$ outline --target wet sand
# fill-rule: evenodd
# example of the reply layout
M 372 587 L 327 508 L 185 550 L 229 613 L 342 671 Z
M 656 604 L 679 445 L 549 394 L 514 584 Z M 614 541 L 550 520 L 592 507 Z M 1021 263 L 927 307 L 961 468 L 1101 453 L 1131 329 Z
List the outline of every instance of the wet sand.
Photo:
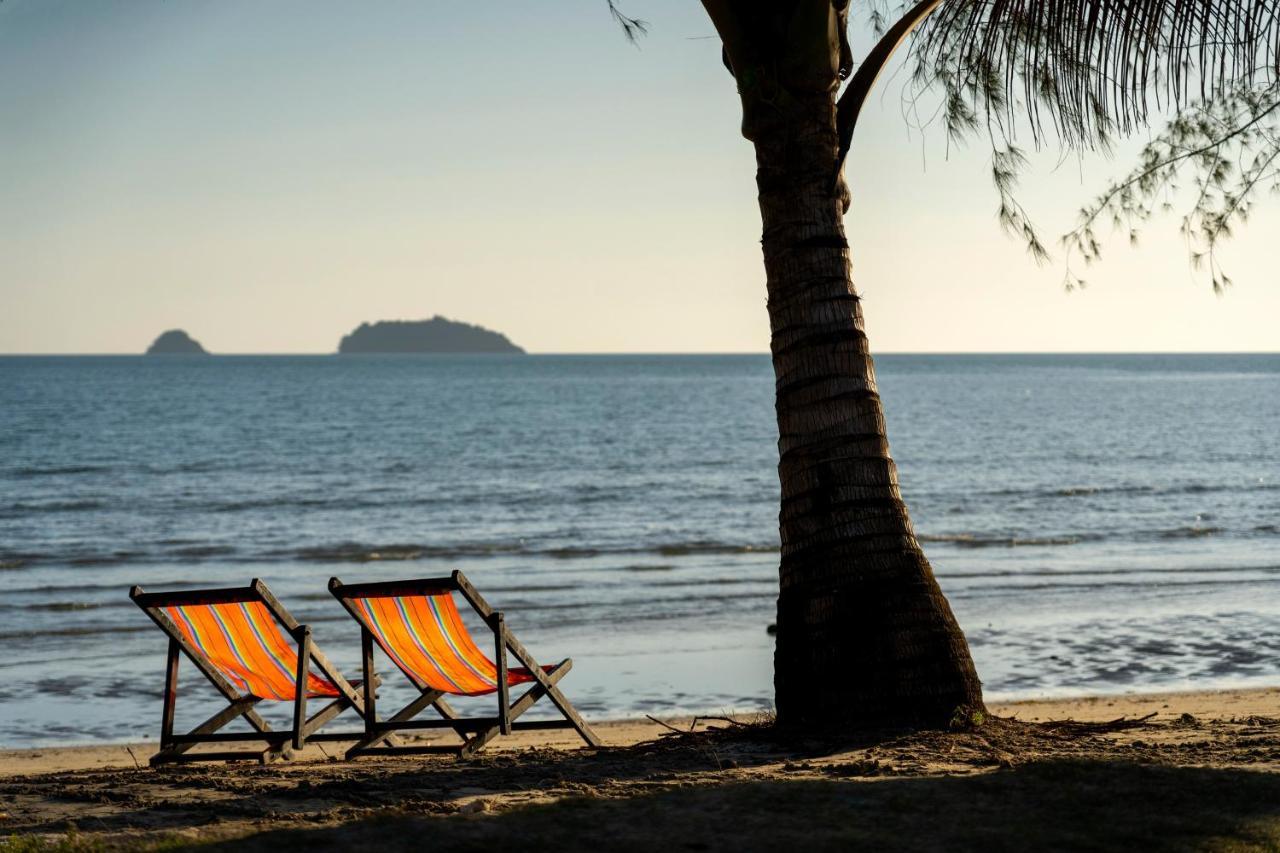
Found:
M 415 757 L 336 761 L 334 743 L 287 764 L 216 763 L 148 770 L 151 745 L 70 747 L 0 751 L 0 835 L 39 836 L 70 846 L 144 847 L 188 841 L 236 849 L 344 849 L 364 844 L 402 850 L 430 837 L 432 850 L 473 849 L 508 843 L 536 849 L 735 850 L 797 846 L 801 849 L 952 849 L 979 846 L 994 850 L 1044 846 L 1069 849 L 1280 849 L 1280 688 L 1273 689 L 1136 695 L 992 704 L 994 719 L 970 731 L 851 738 L 841 741 L 780 741 L 771 732 L 702 720 L 685 736 L 649 719 L 602 723 L 597 729 L 610 749 L 584 750 L 568 734 L 521 732 L 468 761 Z M 1104 722 L 1155 715 L 1138 726 L 1056 725 L 1048 721 Z M 693 721 L 672 719 L 669 726 L 687 732 Z

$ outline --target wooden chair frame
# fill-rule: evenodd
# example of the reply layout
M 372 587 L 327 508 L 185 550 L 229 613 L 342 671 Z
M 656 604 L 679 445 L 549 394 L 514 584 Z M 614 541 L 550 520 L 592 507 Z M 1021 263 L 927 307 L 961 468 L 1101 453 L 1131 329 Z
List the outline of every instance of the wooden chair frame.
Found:
M 420 695 L 385 721 L 377 720 L 374 691 L 365 688 L 365 736 L 346 752 L 347 759 L 369 754 L 419 754 L 442 753 L 466 757 L 475 754 L 496 736 L 518 730 L 575 729 L 589 747 L 602 747 L 602 742 L 556 685 L 573 667 L 569 657 L 545 671 L 506 626 L 503 613 L 493 608 L 459 570 L 449 576 L 392 582 L 345 584 L 335 577 L 330 579 L 329 590 L 361 626 L 363 679 L 366 686 L 376 677 L 373 653 L 377 640 L 364 616 L 350 601 L 359 598 L 460 593 L 493 632 L 497 675 L 497 716 L 464 718 L 443 698 L 447 693 L 429 687 L 421 689 Z M 395 731 L 451 728 L 465 742 L 457 747 L 428 745 L 408 746 L 385 743 Z M 513 702 L 507 682 L 508 652 L 531 673 L 533 685 Z M 561 720 L 517 722 L 518 718 L 544 697 L 549 698 L 565 719 Z M 416 716 L 431 706 L 442 719 L 415 720 Z M 411 682 L 415 678 L 402 669 Z
M 360 733 L 316 734 L 319 729 L 349 707 L 364 717 L 365 695 L 373 696 L 374 684 L 361 694 L 313 643 L 310 627 L 297 622 L 260 579 L 256 579 L 247 587 L 147 593 L 139 586 L 131 588 L 130 597 L 169 638 L 163 705 L 160 749 L 150 760 L 150 765 L 210 760 L 257 760 L 264 764 L 277 759 L 288 759 L 308 742 L 359 739 Z M 253 708 L 262 698 L 243 694 L 220 672 L 200 649 L 189 642 L 161 607 L 243 602 L 260 602 L 298 644 L 298 662 L 292 726 L 288 731 L 276 731 Z M 183 653 L 228 701 L 228 705 L 183 735 L 173 731 L 176 704 L 178 668 Z M 335 686 L 341 694 L 312 715 L 307 717 L 307 685 L 312 666 Z M 230 743 L 255 742 L 267 744 L 263 751 L 189 752 L 197 744 Z M 218 731 L 241 716 L 255 729 L 245 733 L 225 733 Z

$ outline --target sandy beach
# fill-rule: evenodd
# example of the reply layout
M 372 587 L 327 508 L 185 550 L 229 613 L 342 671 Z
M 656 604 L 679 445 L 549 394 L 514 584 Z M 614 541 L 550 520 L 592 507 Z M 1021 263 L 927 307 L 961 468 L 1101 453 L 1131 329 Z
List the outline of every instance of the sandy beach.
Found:
M 1062 849 L 1276 849 L 1280 844 L 1280 694 L 1278 689 L 1114 696 L 991 704 L 992 719 L 969 731 L 907 735 L 851 736 L 844 741 L 781 740 L 767 731 L 717 720 L 647 719 L 601 723 L 606 750 L 580 750 L 570 737 L 532 731 L 501 740 L 478 759 L 377 758 L 345 763 L 316 747 L 289 764 L 215 763 L 150 770 L 148 743 L 0 751 L 0 831 L 40 850 L 45 841 L 66 849 L 137 848 L 188 842 L 238 849 L 341 849 L 372 843 L 398 850 L 430 837 L 432 849 L 481 849 L 503 840 L 537 849 L 644 849 L 738 850 L 800 845 L 805 849 L 841 849 L 861 844 L 882 849 L 1014 849 L 1039 845 Z

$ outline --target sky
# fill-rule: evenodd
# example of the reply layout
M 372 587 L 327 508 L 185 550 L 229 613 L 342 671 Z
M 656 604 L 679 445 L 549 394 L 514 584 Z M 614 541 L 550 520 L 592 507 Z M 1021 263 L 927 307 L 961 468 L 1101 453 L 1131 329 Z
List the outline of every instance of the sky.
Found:
M 445 316 L 497 329 L 532 352 L 766 352 L 769 338 L 752 149 L 739 133 L 740 107 L 709 22 L 696 0 L 627 0 L 623 8 L 651 24 L 638 48 L 625 42 L 602 0 L 486 4 L 401 0 L 363 3 L 322 0 L 4 0 L 0 5 L 0 353 L 138 353 L 163 330 L 180 327 L 217 353 L 327 353 L 360 321 Z M 1280 200 L 1266 203 L 1221 255 L 1236 285 L 1221 297 L 1191 271 L 1174 217 L 1152 222 L 1136 249 L 1116 234 L 1083 291 L 1064 292 L 1062 259 L 1038 268 L 997 226 L 986 150 L 949 148 L 939 130 L 922 134 L 902 120 L 899 77 L 882 80 L 861 121 L 846 173 L 855 199 L 846 223 L 872 347 L 878 352 L 1047 351 L 1273 351 L 1280 350 L 1277 228 Z M 1060 162 L 1053 149 L 1035 156 L 1020 197 L 1046 235 L 1068 231 L 1079 208 L 1131 163 L 1136 142 L 1115 155 Z

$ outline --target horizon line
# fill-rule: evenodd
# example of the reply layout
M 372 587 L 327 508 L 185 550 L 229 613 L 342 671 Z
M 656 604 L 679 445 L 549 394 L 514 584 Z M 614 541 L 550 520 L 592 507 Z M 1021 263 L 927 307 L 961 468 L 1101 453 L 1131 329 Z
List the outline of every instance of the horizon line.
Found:
M 0 358 L 72 358 L 79 357 L 124 358 L 137 357 L 158 358 L 187 357 L 302 357 L 431 356 L 603 356 L 667 356 L 671 357 L 722 356 L 771 356 L 770 351 L 545 351 L 513 353 L 485 352 L 385 352 L 351 353 L 304 351 L 282 352 L 239 352 L 170 353 L 150 354 L 143 352 L 0 352 Z M 1135 355 L 1280 355 L 1280 350 L 1169 350 L 887 350 L 871 353 L 871 357 L 884 356 L 978 356 L 1101 355 L 1112 356 Z

